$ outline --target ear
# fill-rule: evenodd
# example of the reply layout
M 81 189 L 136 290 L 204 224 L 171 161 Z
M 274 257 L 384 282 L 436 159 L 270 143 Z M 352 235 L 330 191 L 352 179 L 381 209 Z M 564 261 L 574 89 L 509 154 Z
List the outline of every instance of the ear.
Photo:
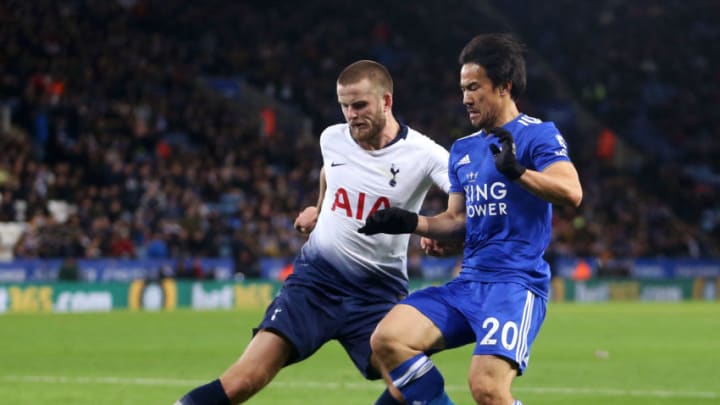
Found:
M 500 91 L 500 95 L 506 95 L 506 94 L 510 95 L 511 93 L 512 86 L 512 82 L 506 82 L 508 83 L 501 84 L 499 87 Z
M 393 101 L 392 93 L 386 92 L 383 94 L 383 109 L 384 111 L 388 111 L 392 109 Z

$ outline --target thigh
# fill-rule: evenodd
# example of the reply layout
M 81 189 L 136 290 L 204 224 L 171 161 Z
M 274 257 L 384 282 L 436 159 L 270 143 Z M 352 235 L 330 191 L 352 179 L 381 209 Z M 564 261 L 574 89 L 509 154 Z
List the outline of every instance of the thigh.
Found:
M 336 338 L 340 342 L 355 365 L 365 378 L 372 380 L 381 378 L 381 374 L 374 365 L 371 365 L 371 354 L 370 339 L 371 335 L 380 321 L 393 307 L 395 303 L 387 301 L 370 302 L 363 300 L 359 300 L 352 298 L 348 298 L 344 304 L 343 323 Z
M 377 357 L 388 370 L 392 370 L 407 359 L 421 352 L 428 352 L 440 350 L 444 345 L 442 335 L 436 325 L 415 307 L 401 303 L 395 306 L 379 323 L 371 339 L 371 344 Z
M 413 330 L 417 332 L 414 343 L 426 353 L 432 353 L 439 350 L 458 347 L 473 342 L 475 338 L 474 332 L 464 314 L 455 307 L 456 295 L 454 282 L 437 287 L 429 287 L 415 292 L 401 302 L 415 310 L 405 309 L 403 313 L 407 320 L 403 323 L 392 319 L 388 323 L 392 322 L 399 333 L 403 333 L 404 329 Z
M 507 360 L 518 370 L 518 375 L 523 373 L 529 360 L 531 346 L 544 320 L 546 309 L 546 301 L 533 293 L 522 285 L 513 283 L 493 283 L 467 282 L 467 286 L 471 291 L 462 302 L 460 308 L 466 316 L 476 334 L 476 345 L 474 351 L 474 355 L 490 355 L 499 356 Z
M 452 307 L 447 298 L 448 291 L 446 286 L 440 287 L 430 287 L 413 293 L 393 308 L 378 325 L 372 339 L 374 349 L 383 351 L 375 354 L 383 358 L 383 364 L 391 369 L 395 367 L 408 358 L 420 352 L 430 354 L 447 348 L 459 346 L 459 341 L 471 342 L 473 337 L 472 330 L 459 311 Z

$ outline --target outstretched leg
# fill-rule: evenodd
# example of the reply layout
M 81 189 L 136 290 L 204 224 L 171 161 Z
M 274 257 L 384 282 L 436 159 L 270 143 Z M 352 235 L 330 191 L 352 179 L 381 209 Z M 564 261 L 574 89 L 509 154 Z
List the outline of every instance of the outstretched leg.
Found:
M 272 332 L 265 330 L 260 330 L 253 338 L 239 359 L 229 368 L 223 374 L 220 379 L 196 388 L 185 395 L 177 404 L 182 405 L 221 405 L 242 403 L 265 387 L 278 373 L 287 362 L 292 354 L 292 345 L 284 338 Z

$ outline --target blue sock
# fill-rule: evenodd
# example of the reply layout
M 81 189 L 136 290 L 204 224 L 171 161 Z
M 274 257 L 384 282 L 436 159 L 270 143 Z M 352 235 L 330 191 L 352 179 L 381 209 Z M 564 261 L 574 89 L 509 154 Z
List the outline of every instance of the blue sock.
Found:
M 394 384 L 402 393 L 406 402 L 410 404 L 427 405 L 441 405 L 452 404 L 444 391 L 444 379 L 440 373 L 429 358 L 423 354 L 419 354 L 407 360 L 390 372 L 390 376 Z
M 174 405 L 230 405 L 230 401 L 225 392 L 219 379 L 217 379 L 207 384 L 199 387 L 198 387 L 189 392 L 178 401 Z
M 376 401 L 374 405 L 402 405 L 402 403 L 398 401 L 393 397 L 392 396 L 388 390 L 389 389 L 385 389 L 378 399 Z

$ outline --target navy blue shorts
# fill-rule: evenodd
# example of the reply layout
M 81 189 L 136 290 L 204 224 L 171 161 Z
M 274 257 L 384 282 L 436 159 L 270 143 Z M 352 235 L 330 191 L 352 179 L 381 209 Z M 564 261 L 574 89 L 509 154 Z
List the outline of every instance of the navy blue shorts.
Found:
M 277 296 L 269 306 L 261 323 L 255 331 L 265 329 L 283 336 L 294 346 L 295 352 L 286 366 L 303 360 L 311 356 L 325 343 L 334 339 L 340 342 L 360 372 L 368 379 L 373 380 L 382 377 L 370 364 L 370 337 L 376 326 L 395 303 L 387 301 L 371 301 L 364 297 L 359 297 L 291 282 L 287 282 L 282 288 Z

